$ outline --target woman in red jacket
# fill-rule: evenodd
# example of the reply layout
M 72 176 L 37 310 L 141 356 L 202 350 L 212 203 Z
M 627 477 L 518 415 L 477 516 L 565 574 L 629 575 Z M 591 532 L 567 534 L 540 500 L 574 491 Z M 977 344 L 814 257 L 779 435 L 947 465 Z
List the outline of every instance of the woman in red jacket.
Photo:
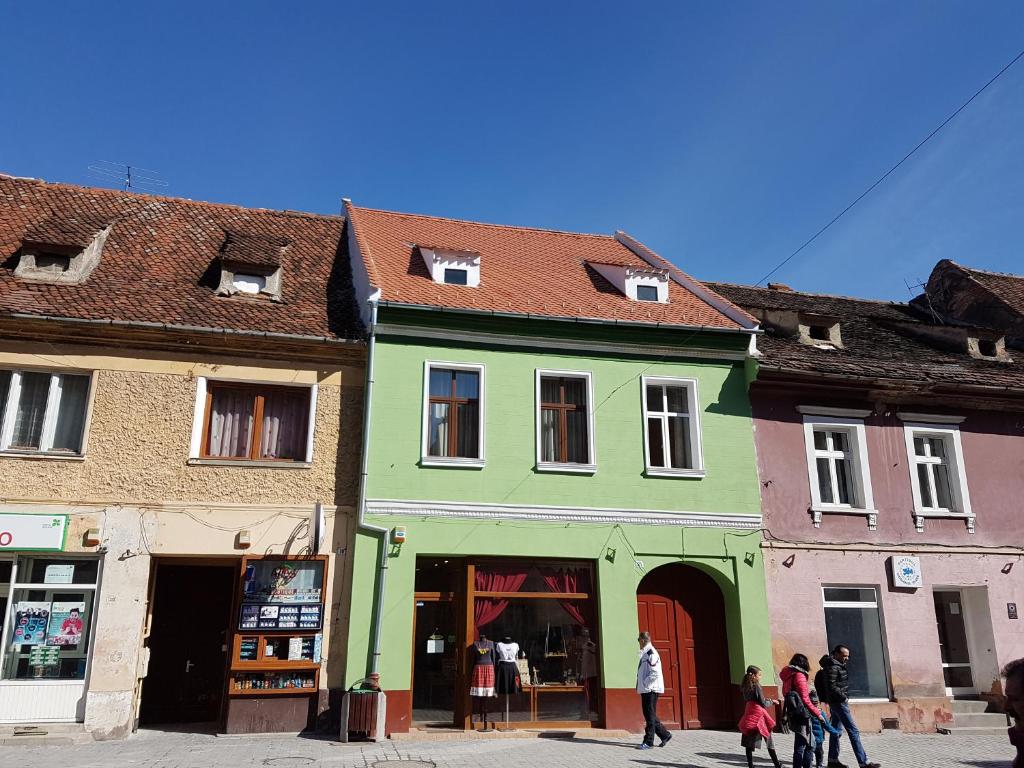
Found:
M 789 725 L 795 736 L 794 753 L 794 768 L 810 768 L 814 757 L 814 746 L 815 742 L 811 726 L 810 716 L 826 723 L 825 718 L 820 710 L 810 699 L 808 682 L 810 667 L 809 661 L 804 654 L 795 654 L 791 659 L 789 665 L 780 672 L 783 696 L 788 700 L 789 694 L 795 691 L 807 714 L 806 718 L 802 717 L 790 710 Z

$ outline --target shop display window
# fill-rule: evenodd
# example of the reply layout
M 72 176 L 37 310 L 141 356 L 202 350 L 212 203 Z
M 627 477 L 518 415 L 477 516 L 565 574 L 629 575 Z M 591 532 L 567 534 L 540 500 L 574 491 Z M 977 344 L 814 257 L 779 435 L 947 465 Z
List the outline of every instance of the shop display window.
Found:
M 84 680 L 90 646 L 99 563 L 97 559 L 85 559 L 25 556 L 12 561 L 0 561 L 0 605 L 4 618 L 2 645 L 0 649 L 0 669 L 4 680 L 58 679 L 67 680 Z
M 321 629 L 323 621 L 322 605 L 324 581 L 324 560 L 253 559 L 246 562 L 238 629 L 242 630 L 307 629 Z

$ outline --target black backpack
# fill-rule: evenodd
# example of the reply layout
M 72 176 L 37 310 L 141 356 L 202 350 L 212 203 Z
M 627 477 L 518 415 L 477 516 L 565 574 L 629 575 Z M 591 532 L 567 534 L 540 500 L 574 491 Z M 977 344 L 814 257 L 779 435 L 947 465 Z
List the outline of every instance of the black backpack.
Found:
M 782 716 L 782 720 L 785 725 L 791 729 L 795 728 L 798 729 L 805 727 L 810 723 L 811 715 L 803 701 L 794 686 L 785 696 Z

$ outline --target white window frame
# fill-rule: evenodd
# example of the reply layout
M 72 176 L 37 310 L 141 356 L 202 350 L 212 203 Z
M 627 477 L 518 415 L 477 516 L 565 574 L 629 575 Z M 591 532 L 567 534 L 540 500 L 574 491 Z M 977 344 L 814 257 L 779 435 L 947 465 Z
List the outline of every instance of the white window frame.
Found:
M 887 697 L 851 697 L 850 702 L 888 702 L 892 700 L 893 683 L 889 657 L 889 652 L 884 611 L 880 599 L 881 592 L 879 584 L 850 584 L 822 583 L 821 588 L 821 593 L 823 609 L 822 618 L 825 623 L 825 608 L 842 608 L 873 609 L 877 611 L 879 622 L 880 637 L 883 653 L 883 666 L 886 679 Z M 874 602 L 849 601 L 830 601 L 825 598 L 825 589 L 870 589 L 874 591 L 875 597 Z M 825 633 L 827 639 L 827 624 L 824 625 Z
M 950 423 L 954 419 L 948 418 L 942 422 L 904 421 L 904 433 L 914 505 L 915 527 L 918 532 L 923 532 L 926 518 L 963 519 L 970 534 L 975 532 L 975 516 L 972 509 L 964 462 L 960 430 L 958 423 Z M 951 492 L 955 508 L 949 509 L 923 506 L 916 466 L 922 463 L 936 463 L 916 455 L 914 444 L 915 436 L 939 438 L 945 441 L 949 463 L 948 472 L 951 482 Z
M 864 419 L 870 411 L 808 406 L 799 406 L 797 410 L 803 414 L 806 461 L 811 499 L 812 522 L 815 527 L 821 527 L 823 514 L 862 515 L 866 517 L 869 530 L 877 530 L 877 510 L 874 503 Z M 827 503 L 822 501 L 818 482 L 817 467 L 818 450 L 814 443 L 814 433 L 817 428 L 830 431 L 842 431 L 848 435 L 851 448 L 852 480 L 856 504 Z
M 592 372 L 588 371 L 559 370 L 554 369 L 535 369 L 535 469 L 539 472 L 554 472 L 580 474 L 594 474 L 597 470 L 597 461 L 594 422 L 594 400 Z M 587 403 L 588 447 L 589 463 L 567 463 L 542 461 L 542 431 L 541 382 L 543 377 L 575 378 L 585 380 Z
M 420 466 L 429 467 L 442 467 L 483 468 L 486 462 L 485 453 L 486 440 L 485 436 L 486 414 L 485 406 L 486 378 L 486 367 L 482 364 L 433 360 L 425 360 L 424 364 L 421 425 L 421 451 Z M 478 373 L 479 422 L 478 429 L 478 458 L 429 456 L 429 416 L 430 394 L 430 371 L 435 368 L 445 370 L 458 370 Z
M 706 475 L 703 458 L 700 419 L 700 403 L 697 379 L 684 377 L 648 376 L 641 376 L 641 391 L 643 439 L 644 447 L 645 475 L 656 477 L 702 478 Z M 648 429 L 648 418 L 653 415 L 661 415 L 663 439 L 666 452 L 670 449 L 667 431 L 668 416 L 687 416 L 690 424 L 690 453 L 694 464 L 693 468 L 654 467 L 651 462 Z M 647 398 L 647 389 L 648 385 L 667 387 L 683 387 L 687 393 L 688 414 L 680 414 L 664 411 L 649 412 Z
M 191 437 L 190 435 L 188 465 L 208 465 L 254 467 L 262 467 L 278 469 L 305 469 L 310 467 L 313 461 L 315 441 L 315 425 L 318 394 L 318 384 L 289 383 L 256 379 L 240 379 L 220 378 L 200 376 L 196 378 L 196 392 Z M 205 423 L 208 381 L 227 385 L 236 384 L 260 385 L 269 387 L 306 388 L 310 389 L 310 396 L 305 456 L 303 461 L 264 461 L 240 459 L 222 459 L 202 457 L 202 441 Z
M 0 426 L 0 455 L 12 457 L 40 458 L 56 460 L 85 460 L 95 391 L 96 371 L 38 369 L 28 368 L 4 368 L 11 376 L 6 403 L 2 410 L 3 422 Z M 50 375 L 50 382 L 39 447 L 35 449 L 11 447 L 18 403 L 21 392 L 21 376 L 26 373 L 37 373 Z M 65 375 L 84 376 L 89 378 L 83 419 L 80 450 L 76 453 L 52 450 L 52 445 L 56 430 L 61 394 L 60 377 Z

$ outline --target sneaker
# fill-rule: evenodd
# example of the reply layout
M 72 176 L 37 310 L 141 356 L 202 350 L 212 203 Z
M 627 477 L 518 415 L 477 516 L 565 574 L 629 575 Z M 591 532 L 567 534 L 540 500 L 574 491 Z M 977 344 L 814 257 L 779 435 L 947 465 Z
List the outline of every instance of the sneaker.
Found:
M 665 747 L 670 740 L 671 740 L 672 736 L 673 735 L 669 734 L 663 739 L 662 739 L 658 745 L 658 747 Z
M 648 750 L 653 748 L 653 745 L 645 743 L 640 743 L 642 744 L 638 745 L 637 749 L 642 750 Z

